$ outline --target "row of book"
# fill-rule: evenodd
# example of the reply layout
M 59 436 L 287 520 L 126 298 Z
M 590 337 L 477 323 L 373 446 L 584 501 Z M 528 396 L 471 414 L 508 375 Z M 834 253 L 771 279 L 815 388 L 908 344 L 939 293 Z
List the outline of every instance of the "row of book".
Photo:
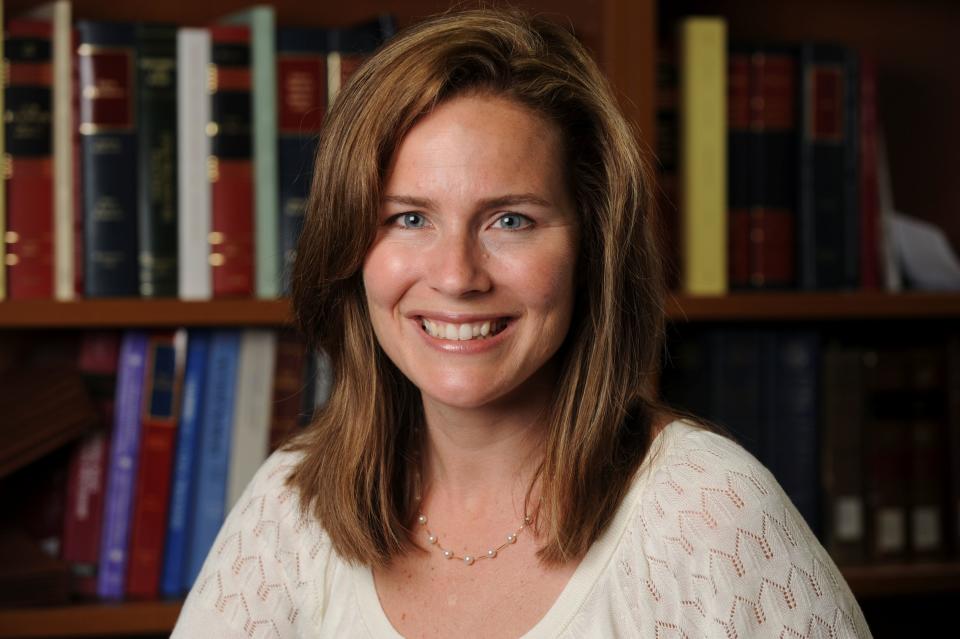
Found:
M 725 427 L 772 472 L 837 563 L 858 564 L 960 557 L 960 334 L 947 335 L 918 345 L 877 346 L 802 330 L 753 330 L 746 327 L 692 330 L 677 337 L 670 346 L 662 384 L 665 399 Z
M 276 27 L 273 6 L 260 5 L 199 29 L 166 24 L 73 21 L 69 0 L 58 0 L 4 24 L 4 79 L 6 220 L 0 211 L 4 273 L 0 275 L 0 299 L 104 297 L 178 297 L 186 300 L 225 297 L 275 298 L 285 293 L 310 187 L 316 137 L 330 102 L 361 62 L 395 30 L 393 18 L 386 15 L 346 28 Z
M 871 56 L 837 44 L 810 42 L 791 44 L 728 42 L 724 17 L 698 17 L 681 20 L 675 38 L 667 38 L 659 53 L 657 127 L 665 242 L 670 259 L 672 285 L 692 294 L 721 294 L 731 290 L 795 289 L 806 290 L 898 289 L 902 287 L 888 227 L 894 209 L 878 113 L 877 95 L 878 69 Z
M 327 359 L 306 354 L 303 344 L 293 334 L 262 329 L 92 332 L 81 334 L 75 348 L 63 351 L 76 354 L 72 372 L 82 378 L 90 401 L 96 406 L 101 423 L 87 429 L 71 446 L 60 448 L 7 477 L 2 484 L 7 507 L 18 499 L 6 493 L 19 493 L 43 513 L 21 519 L 36 522 L 28 532 L 53 558 L 59 559 L 73 596 L 112 600 L 182 597 L 195 580 L 224 518 L 268 454 L 305 424 L 329 393 L 330 377 Z M 28 379 L 66 368 L 61 353 L 56 368 L 34 362 L 14 372 Z M 18 487 L 33 484 L 37 474 L 55 478 L 39 496 Z M 10 428 L 48 430 L 53 426 L 32 422 L 25 414 Z M 75 398 L 51 398 L 64 406 L 63 415 L 79 404 Z M 14 446 L 49 436 L 41 432 L 33 437 L 20 435 Z

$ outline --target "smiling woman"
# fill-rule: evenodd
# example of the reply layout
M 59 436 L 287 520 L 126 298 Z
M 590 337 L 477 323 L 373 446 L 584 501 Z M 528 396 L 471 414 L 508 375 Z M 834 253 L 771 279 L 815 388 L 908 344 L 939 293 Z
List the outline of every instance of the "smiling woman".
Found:
M 870 636 L 859 608 L 835 566 L 773 477 L 740 446 L 693 419 L 681 419 L 651 394 L 664 334 L 663 282 L 650 219 L 652 187 L 636 141 L 595 64 L 572 35 L 554 24 L 516 12 L 485 10 L 448 14 L 428 20 L 390 41 L 354 75 L 334 105 L 320 137 L 310 201 L 293 276 L 293 301 L 299 325 L 312 344 L 328 352 L 336 375 L 330 400 L 308 429 L 267 461 L 227 519 L 183 610 L 173 636 L 389 637 L 406 636 L 512 637 L 719 636 Z

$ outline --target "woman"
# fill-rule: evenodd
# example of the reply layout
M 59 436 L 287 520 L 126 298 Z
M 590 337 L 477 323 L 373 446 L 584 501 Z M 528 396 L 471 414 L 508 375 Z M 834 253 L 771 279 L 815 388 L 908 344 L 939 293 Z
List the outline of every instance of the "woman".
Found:
M 330 355 L 336 373 L 331 399 L 307 431 L 267 461 L 229 516 L 184 607 L 174 636 L 431 637 L 783 636 L 870 636 L 862 615 L 841 575 L 770 474 L 736 443 L 672 414 L 654 399 L 649 381 L 657 367 L 664 331 L 660 264 L 651 231 L 651 184 L 635 140 L 599 70 L 572 36 L 550 23 L 509 12 L 478 11 L 446 15 L 427 21 L 392 40 L 355 74 L 334 105 L 320 138 L 309 209 L 294 272 L 293 303 L 301 330 Z

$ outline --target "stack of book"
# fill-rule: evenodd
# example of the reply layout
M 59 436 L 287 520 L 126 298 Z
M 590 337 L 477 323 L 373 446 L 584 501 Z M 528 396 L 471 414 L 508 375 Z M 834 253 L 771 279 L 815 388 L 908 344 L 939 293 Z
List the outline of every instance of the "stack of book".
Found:
M 6 221 L 0 215 L 0 261 L 6 264 L 6 288 L 0 276 L 0 299 L 104 297 L 170 297 L 193 300 L 226 297 L 275 298 L 285 293 L 305 209 L 317 132 L 334 97 L 363 60 L 396 30 L 390 15 L 343 29 L 275 27 L 274 8 L 263 4 L 201 29 L 164 24 L 72 21 L 70 2 L 60 0 L 27 15 L 10 18 L 4 26 L 6 175 Z
M 657 123 L 662 195 L 660 203 L 672 285 L 686 293 L 714 295 L 734 290 L 899 290 L 900 277 L 885 226 L 894 212 L 877 111 L 877 67 L 870 56 L 837 44 L 808 42 L 785 44 L 728 42 L 726 21 L 719 17 L 694 17 L 681 20 L 675 38 L 664 41 L 659 54 Z

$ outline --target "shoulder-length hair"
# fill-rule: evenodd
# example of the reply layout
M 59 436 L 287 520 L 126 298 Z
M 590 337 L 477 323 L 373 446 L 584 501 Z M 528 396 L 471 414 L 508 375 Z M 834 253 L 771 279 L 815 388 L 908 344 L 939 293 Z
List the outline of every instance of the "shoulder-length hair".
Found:
M 402 138 L 420 118 L 444 101 L 467 92 L 510 98 L 558 125 L 566 146 L 566 167 L 581 229 L 575 309 L 569 333 L 557 356 L 559 368 L 543 458 L 537 474 L 542 502 L 534 525 L 543 544 L 538 552 L 542 562 L 553 565 L 581 556 L 608 525 L 648 451 L 652 420 L 661 405 L 655 400 L 652 379 L 659 365 L 665 326 L 662 267 L 654 236 L 652 183 L 634 131 L 620 112 L 608 82 L 574 35 L 547 20 L 511 10 L 482 9 L 440 15 L 415 25 L 387 43 L 355 73 L 337 98 L 320 133 L 309 202 L 292 274 L 292 301 L 296 321 L 311 345 L 324 349 L 330 358 L 334 377 L 330 399 L 305 432 L 288 445 L 304 454 L 287 481 L 299 491 L 301 509 L 319 519 L 337 553 L 348 561 L 380 566 L 410 549 L 416 460 L 423 417 L 420 392 L 401 374 L 377 344 L 366 306 L 361 269 L 374 239 L 386 172 Z

